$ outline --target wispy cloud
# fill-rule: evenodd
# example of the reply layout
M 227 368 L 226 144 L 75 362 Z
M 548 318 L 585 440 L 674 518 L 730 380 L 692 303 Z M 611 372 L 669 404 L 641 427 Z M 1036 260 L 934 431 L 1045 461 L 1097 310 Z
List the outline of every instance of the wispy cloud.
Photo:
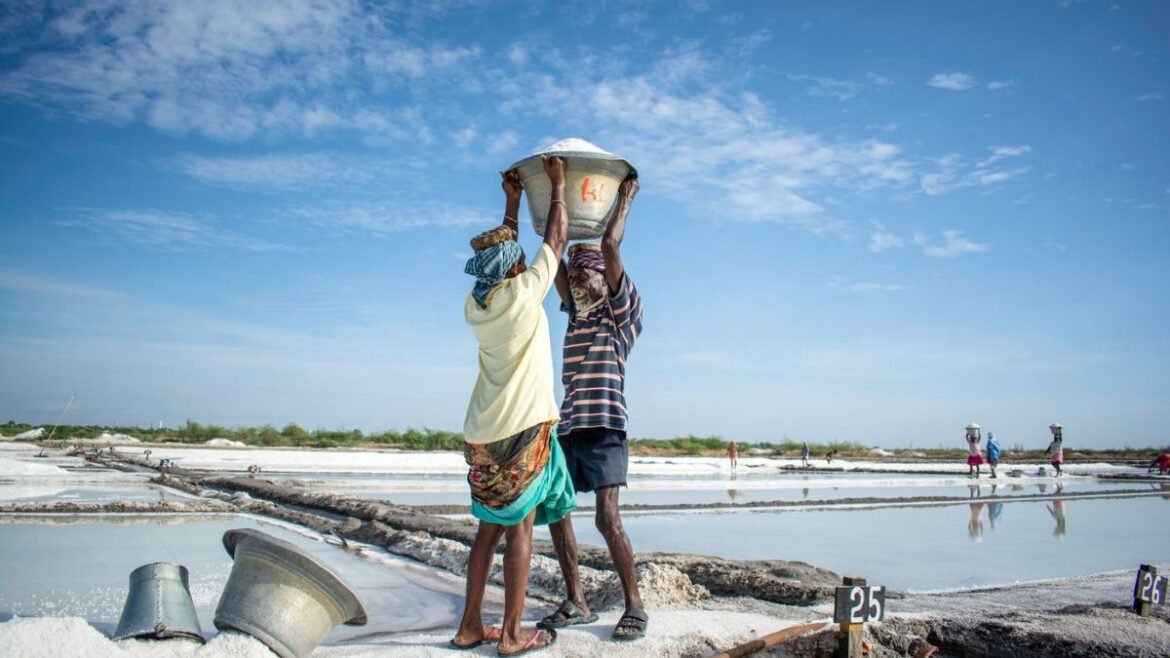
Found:
M 853 98 L 865 91 L 867 84 L 879 87 L 889 86 L 893 85 L 893 81 L 886 77 L 873 73 L 867 73 L 864 82 L 798 74 L 788 74 L 788 79 L 797 82 L 807 83 L 806 92 L 811 96 L 833 98 L 840 101 L 845 101 Z
M 14 292 L 41 296 L 46 295 L 77 298 L 98 302 L 121 302 L 127 300 L 126 296 L 119 292 L 69 283 L 63 283 L 57 280 L 13 271 L 0 270 L 0 288 Z
M 208 184 L 236 188 L 275 192 L 281 192 L 306 188 L 349 188 L 367 186 L 376 181 L 390 178 L 401 179 L 422 176 L 415 168 L 405 162 L 357 156 L 342 156 L 323 153 L 278 153 L 268 155 L 232 157 L 211 157 L 188 154 L 177 156 L 169 163 L 177 172 Z
M 987 89 L 991 91 L 996 91 L 1014 86 L 1014 81 L 1008 80 L 1010 81 L 992 81 L 987 84 Z
M 66 211 L 68 218 L 57 221 L 61 226 L 77 227 L 113 237 L 118 240 L 147 247 L 174 249 L 178 248 L 201 247 L 234 248 L 249 251 L 292 251 L 297 249 L 291 246 L 251 237 L 219 227 L 213 218 L 177 212 L 133 210 L 106 210 L 81 208 Z
M 1025 174 L 1028 168 L 1020 167 L 1008 169 L 998 168 L 1000 161 L 1025 155 L 1031 150 L 1028 145 L 991 147 L 992 155 L 973 166 L 967 165 L 964 157 L 956 153 L 951 153 L 935 160 L 935 171 L 920 177 L 921 190 L 928 195 L 936 196 L 967 187 L 979 186 L 986 187 L 1011 180 Z
M 940 73 L 933 76 L 927 81 L 927 85 L 932 87 L 937 88 L 955 91 L 963 91 L 972 88 L 975 84 L 975 80 L 970 74 L 959 72 L 951 73 Z
M 1158 101 L 1162 100 L 1163 96 L 1162 92 L 1154 92 L 1152 93 L 1143 94 L 1135 98 L 1136 102 L 1141 102 Z
M 1017 146 L 999 146 L 989 147 L 993 154 L 985 160 L 976 165 L 981 168 L 987 167 L 1003 159 L 1014 157 L 1019 157 L 1025 155 L 1031 151 L 1031 147 L 1027 145 L 1021 145 Z
M 0 77 L 0 92 L 105 122 L 141 122 L 163 132 L 197 133 L 221 140 L 257 140 L 292 134 L 315 138 L 347 130 L 370 142 L 404 140 L 412 146 L 458 146 L 464 157 L 495 158 L 520 146 L 520 131 L 485 129 L 517 114 L 597 131 L 589 136 L 603 146 L 617 144 L 647 174 L 658 173 L 659 189 L 715 221 L 778 222 L 821 233 L 843 228 L 839 198 L 879 193 L 888 197 L 922 190 L 935 195 L 968 185 L 988 185 L 1016 176 L 1019 171 L 970 171 L 970 165 L 931 171 L 932 163 L 889 141 L 829 136 L 801 129 L 740 85 L 742 61 L 707 57 L 696 45 L 678 44 L 644 62 L 620 62 L 599 66 L 596 57 L 543 48 L 539 63 L 528 53 L 538 45 L 516 43 L 491 56 L 474 43 L 416 42 L 391 28 L 403 22 L 346 2 L 308 5 L 206 3 L 141 5 L 132 11 L 112 11 L 106 0 L 87 0 L 45 27 L 47 37 L 18 53 Z M 254 157 L 181 155 L 170 166 L 206 184 L 283 192 L 326 187 L 350 190 L 389 176 L 418 176 L 402 160 L 346 157 L 322 153 L 280 153 Z M 868 88 L 889 86 L 891 79 L 871 71 L 860 81 L 793 75 L 814 94 L 845 101 Z M 975 83 L 968 74 L 958 73 L 934 76 L 952 89 Z M 751 47 L 772 37 L 765 29 L 747 34 L 740 46 Z M 427 20 L 444 5 L 402 19 Z M 353 225 L 400 226 L 357 218 Z M 433 90 L 445 93 L 442 107 L 433 101 Z
M 924 233 L 916 232 L 913 237 L 914 244 L 921 248 L 923 254 L 933 257 L 942 258 L 953 258 L 964 254 L 984 252 L 989 249 L 990 245 L 973 242 L 965 237 L 963 232 L 954 230 L 944 230 L 939 241 Z
M 396 201 L 363 203 L 337 203 L 287 208 L 285 214 L 289 219 L 301 221 L 311 226 L 343 234 L 361 233 L 382 236 L 426 228 L 459 228 L 474 225 L 488 225 L 492 219 L 498 220 L 492 211 L 441 203 L 406 204 Z
M 414 45 L 388 32 L 389 17 L 364 16 L 356 3 L 291 3 L 262 0 L 252 3 L 221 1 L 190 3 L 145 2 L 128 6 L 108 0 L 87 0 L 65 10 L 36 29 L 25 25 L 25 33 L 42 35 L 9 58 L 13 64 L 0 74 L 0 94 L 49 105 L 86 118 L 120 123 L 140 121 L 168 133 L 196 133 L 223 140 L 240 140 L 271 132 L 311 135 L 333 130 L 368 132 L 391 139 L 418 136 L 419 125 L 411 123 L 408 105 L 387 111 L 371 99 L 402 85 L 449 84 L 452 77 L 463 80 L 468 63 L 481 57 L 477 46 Z M 375 81 L 370 92 L 356 97 L 349 92 L 357 75 Z
M 870 239 L 868 247 L 870 252 L 879 253 L 891 249 L 904 247 L 905 242 L 902 238 L 888 231 L 884 225 L 876 222 L 871 222 L 874 228 L 870 235 Z
M 850 281 L 838 278 L 830 283 L 830 287 L 835 288 L 851 293 L 892 292 L 902 290 L 903 286 L 899 284 L 894 284 L 865 281 Z

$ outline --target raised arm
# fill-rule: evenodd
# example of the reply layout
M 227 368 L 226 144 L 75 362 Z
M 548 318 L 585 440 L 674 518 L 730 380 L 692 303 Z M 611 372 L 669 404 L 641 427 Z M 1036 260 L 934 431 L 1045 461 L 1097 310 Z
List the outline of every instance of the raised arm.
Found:
M 519 235 L 518 218 L 522 188 L 521 181 L 517 170 L 513 169 L 506 172 L 501 172 L 502 181 L 501 185 L 505 194 L 506 202 L 503 221 L 503 225 L 510 227 Z
M 563 257 L 559 262 L 554 281 L 562 303 L 567 307 L 571 306 L 572 298 L 566 265 Z
M 562 261 L 567 245 L 567 232 L 568 216 L 565 201 L 565 163 L 562 158 L 541 156 L 542 165 L 551 182 L 551 197 L 549 211 L 545 229 L 544 243 L 549 246 L 558 262 Z
M 621 257 L 620 249 L 624 236 L 626 220 L 634 198 L 640 187 L 636 175 L 631 175 L 622 182 L 618 192 L 614 213 L 604 234 L 601 247 L 605 262 L 605 275 L 610 294 L 617 294 L 624 272 L 624 267 Z

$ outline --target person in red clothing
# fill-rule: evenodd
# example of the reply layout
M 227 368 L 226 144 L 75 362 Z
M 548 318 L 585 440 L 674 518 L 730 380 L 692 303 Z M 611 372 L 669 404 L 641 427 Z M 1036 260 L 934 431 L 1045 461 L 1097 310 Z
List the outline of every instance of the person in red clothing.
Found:
M 1166 474 L 1170 469 L 1170 453 L 1163 453 L 1152 461 L 1148 468 L 1148 472 L 1157 469 L 1159 475 Z

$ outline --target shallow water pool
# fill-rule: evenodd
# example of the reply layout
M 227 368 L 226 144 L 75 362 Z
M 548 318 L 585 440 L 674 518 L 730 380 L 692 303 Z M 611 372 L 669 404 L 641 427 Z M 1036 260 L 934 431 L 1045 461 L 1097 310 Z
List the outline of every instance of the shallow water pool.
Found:
M 1084 575 L 1166 560 L 1166 529 L 1170 523 L 1170 494 L 1130 498 L 1054 499 L 1037 501 L 1016 501 L 985 497 L 958 504 L 848 509 L 820 508 L 805 510 L 627 514 L 622 519 L 636 552 L 660 551 L 711 555 L 734 559 L 777 559 L 802 561 L 847 575 L 867 577 L 871 584 L 885 585 L 895 590 L 926 590 L 987 585 Z M 588 513 L 574 516 L 574 526 L 579 542 L 605 546 Z M 547 528 L 537 528 L 537 537 L 548 538 Z
M 214 612 L 231 571 L 232 561 L 222 546 L 222 534 L 231 528 L 254 528 L 296 544 L 338 572 L 365 603 L 370 621 L 365 627 L 338 626 L 324 641 L 327 645 L 403 631 L 455 626 L 462 607 L 462 581 L 431 573 L 389 555 L 375 563 L 294 531 L 247 516 L 164 516 L 146 515 L 91 517 L 49 516 L 39 517 L 0 517 L 0 622 L 16 616 L 79 616 L 109 635 L 115 632 L 129 587 L 129 574 L 140 565 L 161 561 L 179 563 L 189 570 L 191 593 L 205 638 L 215 635 Z

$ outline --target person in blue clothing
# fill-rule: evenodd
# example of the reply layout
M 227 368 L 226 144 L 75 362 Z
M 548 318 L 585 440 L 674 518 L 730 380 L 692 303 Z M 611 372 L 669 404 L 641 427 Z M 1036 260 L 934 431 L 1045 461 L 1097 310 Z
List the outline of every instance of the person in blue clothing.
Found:
M 987 459 L 991 473 L 991 478 L 997 478 L 996 469 L 1002 454 L 1000 447 L 992 432 L 989 432 L 986 447 L 986 453 Z

